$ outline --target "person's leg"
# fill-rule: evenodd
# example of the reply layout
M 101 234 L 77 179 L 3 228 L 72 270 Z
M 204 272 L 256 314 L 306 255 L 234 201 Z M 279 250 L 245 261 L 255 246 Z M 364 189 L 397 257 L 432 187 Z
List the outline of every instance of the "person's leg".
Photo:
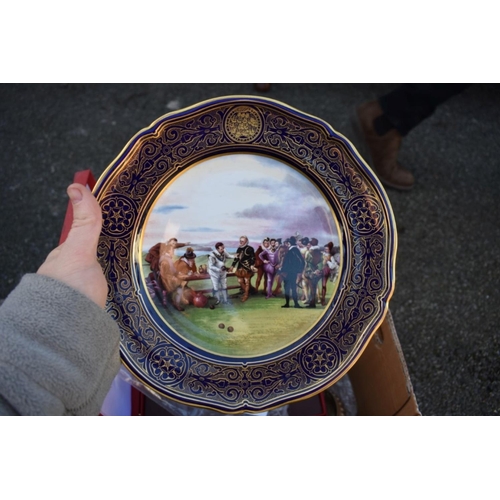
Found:
M 316 308 L 316 300 L 317 286 L 318 280 L 314 278 L 313 278 L 309 281 L 311 281 L 311 293 L 309 302 L 307 307 L 312 308 Z
M 391 92 L 380 97 L 378 101 L 383 112 L 375 121 L 374 125 L 377 132 L 382 135 L 389 131 L 391 128 L 395 128 L 403 137 L 424 120 L 433 114 L 437 107 L 447 100 L 465 90 L 471 84 L 422 84 L 403 84 Z
M 245 282 L 244 277 L 238 275 L 238 271 L 239 272 L 238 270 L 236 275 L 237 277 L 238 283 L 240 287 L 241 292 L 244 293 L 245 291 Z
M 292 281 L 291 295 L 294 302 L 294 307 L 296 308 L 300 308 L 303 307 L 299 305 L 298 298 L 297 289 L 297 285 L 296 281 Z
M 285 298 L 285 304 L 280 307 L 284 308 L 288 308 L 289 306 L 290 294 L 291 290 L 290 283 L 294 280 L 290 280 L 287 276 L 283 281 L 284 281 L 283 286 L 284 284 Z
M 266 299 L 268 299 L 272 297 L 272 290 L 273 276 L 268 272 L 266 272 L 266 279 L 267 277 L 266 283 L 267 287 L 266 288 Z
M 326 264 L 323 270 L 323 275 L 321 281 L 321 305 L 325 306 L 326 304 L 326 293 L 328 280 L 330 276 L 331 272 L 329 267 Z
M 245 280 L 244 294 L 243 297 L 241 299 L 242 302 L 246 302 L 244 301 L 248 300 L 250 291 L 250 281 L 248 278 L 246 279 Z
M 244 302 L 249 299 L 250 287 L 250 282 L 252 275 L 254 274 L 244 270 L 241 270 L 242 281 L 239 283 L 242 285 L 243 291 L 244 292 L 241 301 Z
M 166 296 L 169 296 L 172 304 L 177 311 L 184 311 L 184 309 L 182 306 L 182 287 L 178 286 L 176 289 Z
M 255 287 L 256 291 L 258 291 L 261 281 L 264 275 L 264 264 L 262 264 L 262 265 L 258 267 L 256 282 Z M 264 288 L 265 290 L 265 286 L 264 284 Z
M 210 276 L 212 283 L 212 295 L 216 300 L 215 305 L 218 305 L 220 302 L 219 285 L 219 281 L 220 277 L 213 272 L 210 275 Z
M 225 304 L 229 303 L 228 297 L 227 286 L 227 273 L 228 272 L 222 271 L 221 276 L 220 283 L 222 298 L 222 302 Z
M 464 90 L 470 84 L 403 84 L 377 100 L 364 103 L 356 109 L 357 126 L 364 142 L 368 149 L 368 161 L 377 174 L 382 183 L 390 187 L 403 190 L 412 189 L 414 182 L 414 175 L 399 163 L 397 158 L 401 145 L 403 136 L 432 114 L 438 106 L 448 99 Z
M 281 274 L 278 274 L 276 277 L 276 286 L 274 291 L 273 294 L 277 296 L 281 294 L 282 292 L 282 287 L 283 279 Z
M 264 264 L 264 275 L 266 280 L 265 285 L 266 294 L 266 298 L 270 298 L 272 295 L 272 287 L 274 280 L 274 267 L 270 264 Z

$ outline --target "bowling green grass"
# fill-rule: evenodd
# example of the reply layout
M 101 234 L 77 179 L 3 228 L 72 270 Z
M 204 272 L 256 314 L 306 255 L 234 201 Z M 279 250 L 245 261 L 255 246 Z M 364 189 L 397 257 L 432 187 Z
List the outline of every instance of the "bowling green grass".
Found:
M 294 309 L 292 300 L 289 308 L 281 308 L 285 301 L 283 296 L 266 300 L 262 282 L 258 293 L 252 293 L 246 302 L 241 302 L 241 294 L 238 288 L 229 290 L 229 304 L 215 305 L 215 300 L 208 292 L 209 301 L 205 307 L 200 308 L 187 304 L 181 313 L 169 305 L 165 308 L 155 296 L 153 300 L 156 310 L 169 326 L 181 337 L 203 350 L 217 354 L 244 358 L 265 355 L 282 349 L 303 337 L 319 321 L 329 305 L 337 284 L 329 281 L 327 286 L 326 307 L 316 303 L 316 308 L 308 308 Z M 196 290 L 211 289 L 211 280 L 189 281 L 189 286 Z M 229 277 L 228 287 L 239 285 L 235 277 Z M 149 273 L 149 267 L 147 264 L 142 268 L 146 277 Z M 197 259 L 197 265 L 204 264 L 206 259 Z M 251 282 L 255 285 L 255 275 Z M 300 305 L 304 305 L 300 300 Z M 211 304 L 214 308 L 210 309 Z

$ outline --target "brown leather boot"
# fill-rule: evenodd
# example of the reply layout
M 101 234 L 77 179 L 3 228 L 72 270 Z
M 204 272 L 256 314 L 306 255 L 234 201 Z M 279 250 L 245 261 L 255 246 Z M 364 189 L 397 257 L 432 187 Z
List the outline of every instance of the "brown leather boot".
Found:
M 326 286 L 323 286 L 322 288 L 321 301 L 321 305 L 324 306 L 326 305 Z
M 401 146 L 402 137 L 396 129 L 392 129 L 381 136 L 377 134 L 373 124 L 374 120 L 383 114 L 380 104 L 376 101 L 370 101 L 359 106 L 356 111 L 357 124 L 361 135 L 369 151 L 368 152 L 371 158 L 366 159 L 384 185 L 401 190 L 408 190 L 413 187 L 415 180 L 413 174 L 405 168 L 396 160 Z
M 241 298 L 241 302 L 245 302 L 249 298 L 250 284 L 248 281 L 247 283 L 245 283 L 243 287 L 244 293 L 243 297 Z
M 278 275 L 276 282 L 275 291 L 274 289 L 273 295 L 277 296 L 281 295 L 282 291 L 282 279 L 281 275 Z
M 270 90 L 271 86 L 271 84 L 269 83 L 255 83 L 254 86 L 257 91 L 262 92 L 266 92 Z

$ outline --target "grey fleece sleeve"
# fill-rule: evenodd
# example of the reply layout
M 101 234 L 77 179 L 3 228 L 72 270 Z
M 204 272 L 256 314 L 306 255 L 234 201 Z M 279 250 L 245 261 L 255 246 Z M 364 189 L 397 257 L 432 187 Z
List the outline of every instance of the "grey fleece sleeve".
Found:
M 120 366 L 119 349 L 119 328 L 109 315 L 96 304 L 79 292 L 60 282 L 38 274 L 29 274 L 24 276 L 19 285 L 6 299 L 0 309 L 0 415 L 98 415 L 103 401 Z

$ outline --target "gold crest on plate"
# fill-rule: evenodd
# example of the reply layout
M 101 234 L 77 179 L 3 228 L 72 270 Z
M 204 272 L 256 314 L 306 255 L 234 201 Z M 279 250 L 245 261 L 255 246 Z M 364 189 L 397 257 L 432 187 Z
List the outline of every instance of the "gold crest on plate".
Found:
M 229 112 L 225 121 L 225 130 L 231 139 L 237 142 L 246 143 L 251 141 L 258 137 L 262 129 L 262 119 L 258 112 L 254 109 L 248 106 L 238 106 Z

